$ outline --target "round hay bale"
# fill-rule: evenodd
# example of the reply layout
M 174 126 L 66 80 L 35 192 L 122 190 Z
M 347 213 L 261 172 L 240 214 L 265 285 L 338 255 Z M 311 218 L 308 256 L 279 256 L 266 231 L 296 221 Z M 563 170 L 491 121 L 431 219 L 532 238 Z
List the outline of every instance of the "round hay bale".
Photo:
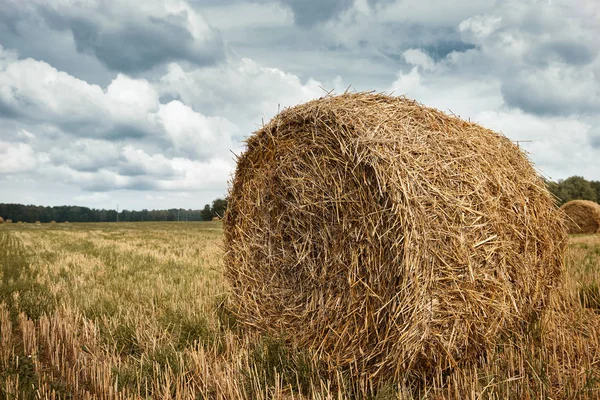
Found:
M 4 220 L 1 216 L 0 219 L 0 223 L 4 223 Z
M 54 224 L 56 224 L 56 222 L 57 221 L 53 220 L 49 223 Z
M 308 347 L 331 368 L 349 367 L 355 375 L 373 379 L 405 376 L 443 369 L 478 359 L 503 336 L 537 316 L 547 303 L 549 291 L 561 282 L 566 235 L 561 216 L 543 182 L 520 149 L 502 135 L 402 97 L 361 93 L 327 97 L 285 110 L 248 139 L 246 152 L 239 158 L 224 219 L 226 275 L 232 287 L 232 306 L 242 322 L 278 336 L 282 333 L 302 347 Z
M 36 224 L 40 224 L 42 223 L 38 220 L 34 223 Z
M 567 220 L 566 225 L 569 234 L 585 234 L 600 233 L 600 205 L 596 202 L 585 200 L 572 200 L 561 206 L 561 208 L 567 216 Z
M 12 223 L 12 220 L 11 219 L 7 219 L 6 218 L 5 223 L 10 224 Z
M 218 221 L 222 220 L 221 219 L 220 217 L 216 216 L 212 218 L 212 220 L 213 222 Z

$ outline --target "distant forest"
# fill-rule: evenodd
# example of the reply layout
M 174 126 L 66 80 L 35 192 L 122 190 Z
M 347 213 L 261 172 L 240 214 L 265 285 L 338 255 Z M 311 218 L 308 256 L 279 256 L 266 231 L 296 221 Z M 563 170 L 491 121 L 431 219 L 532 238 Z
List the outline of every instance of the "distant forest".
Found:
M 117 221 L 127 222 L 150 221 L 208 221 L 216 217 L 222 217 L 227 207 L 227 199 L 217 198 L 210 205 L 206 204 L 203 209 L 198 210 L 186 209 L 150 210 L 145 209 L 140 211 L 124 210 L 118 212 L 114 210 L 96 209 L 78 206 L 57 206 L 49 207 L 30 205 L 0 203 L 0 217 L 16 222 L 20 221 L 31 223 L 38 221 L 45 223 L 53 221 L 58 222 L 113 222 Z
M 546 181 L 546 184 L 550 192 L 556 196 L 559 206 L 571 200 L 588 200 L 598 202 L 600 203 L 600 181 L 589 181 L 579 176 L 573 176 L 563 180 L 559 180 L 556 182 L 550 181 Z
M 20 221 L 32 223 L 38 221 L 45 223 L 53 221 L 60 222 L 113 222 L 118 220 L 125 222 L 150 221 L 208 221 L 216 217 L 222 217 L 227 207 L 227 199 L 217 198 L 211 204 L 207 204 L 201 209 L 189 209 L 143 210 L 139 211 L 123 210 L 118 212 L 114 210 L 94 209 L 78 206 L 59 206 L 49 207 L 30 205 L 0 203 L 0 217 L 16 222 Z M 549 190 L 557 199 L 557 204 L 561 205 L 571 200 L 579 199 L 600 202 L 600 181 L 589 181 L 579 176 L 573 176 L 563 180 L 554 181 L 546 180 L 546 184 Z

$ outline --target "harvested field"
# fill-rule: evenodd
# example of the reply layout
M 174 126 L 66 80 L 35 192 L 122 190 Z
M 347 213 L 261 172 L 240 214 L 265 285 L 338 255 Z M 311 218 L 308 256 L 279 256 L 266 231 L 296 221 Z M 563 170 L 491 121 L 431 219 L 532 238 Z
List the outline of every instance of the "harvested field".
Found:
M 27 224 L 1 225 L 0 238 L 0 392 L 3 398 L 149 399 L 361 399 L 524 399 L 528 398 L 595 399 L 600 397 L 600 332 L 598 288 L 600 284 L 600 236 L 572 236 L 568 248 L 564 289 L 550 301 L 549 312 L 522 334 L 512 334 L 485 359 L 470 368 L 452 370 L 446 375 L 425 377 L 426 384 L 387 381 L 361 388 L 342 368 L 332 376 L 304 349 L 299 349 L 277 337 L 246 330 L 228 310 L 231 289 L 223 278 L 222 224 L 208 223 L 177 223 Z

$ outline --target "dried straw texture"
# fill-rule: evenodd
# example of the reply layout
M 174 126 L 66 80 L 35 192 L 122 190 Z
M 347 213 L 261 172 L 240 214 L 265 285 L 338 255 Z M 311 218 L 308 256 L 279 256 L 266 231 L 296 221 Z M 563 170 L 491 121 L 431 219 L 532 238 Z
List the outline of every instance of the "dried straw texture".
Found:
M 567 221 L 566 223 L 568 232 L 572 234 L 591 233 L 600 233 L 600 205 L 596 202 L 584 200 L 572 200 L 563 205 L 561 208 L 567 216 Z
M 544 309 L 550 290 L 561 283 L 566 236 L 560 212 L 524 154 L 504 136 L 401 97 L 361 93 L 327 97 L 285 110 L 247 140 L 247 151 L 239 158 L 224 222 L 226 274 L 232 286 L 233 304 L 242 321 L 272 334 L 282 333 L 311 350 L 331 368 L 349 367 L 355 376 L 372 379 L 418 375 L 476 360 L 504 334 L 523 325 Z

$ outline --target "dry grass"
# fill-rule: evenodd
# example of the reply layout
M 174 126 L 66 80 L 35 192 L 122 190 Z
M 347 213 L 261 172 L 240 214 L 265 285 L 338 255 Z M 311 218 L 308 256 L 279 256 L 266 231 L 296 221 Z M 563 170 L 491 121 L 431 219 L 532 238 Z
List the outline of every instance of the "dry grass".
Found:
M 561 208 L 567 215 L 567 228 L 569 233 L 574 234 L 579 234 L 600 233 L 600 205 L 596 202 L 584 200 L 574 200 L 566 203 Z
M 241 321 L 274 335 L 284 334 L 301 346 L 313 350 L 334 371 L 340 366 L 352 370 L 352 376 L 368 382 L 415 379 L 473 366 L 482 357 L 495 350 L 503 338 L 528 327 L 548 305 L 549 293 L 560 285 L 566 237 L 561 216 L 543 182 L 519 148 L 502 135 L 403 98 L 361 93 L 327 97 L 283 111 L 248 140 L 248 149 L 239 159 L 225 218 L 226 272 L 232 284 L 233 302 Z
M 331 376 L 305 350 L 300 350 L 276 337 L 261 335 L 243 328 L 227 310 L 229 289 L 223 277 L 221 223 L 72 224 L 42 225 L 23 224 L 3 225 L 0 229 L 0 345 L 0 398 L 83 399 L 379 399 L 575 399 L 596 399 L 600 397 L 600 323 L 594 310 L 600 310 L 600 236 L 578 236 L 572 238 L 567 255 L 567 272 L 563 290 L 553 298 L 548 313 L 525 333 L 511 335 L 488 358 L 468 369 L 454 369 L 443 375 L 425 377 L 425 385 L 415 381 L 396 382 L 391 381 L 365 387 L 348 378 L 348 371 L 341 369 Z

